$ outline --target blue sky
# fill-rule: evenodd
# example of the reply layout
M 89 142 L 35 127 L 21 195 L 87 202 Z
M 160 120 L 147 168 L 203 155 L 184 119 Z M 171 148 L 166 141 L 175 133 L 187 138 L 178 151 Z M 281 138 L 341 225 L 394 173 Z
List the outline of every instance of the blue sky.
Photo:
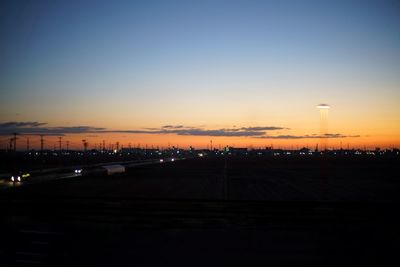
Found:
M 0 83 L 1 99 L 0 120 L 5 121 L 38 121 L 56 125 L 86 125 L 111 128 L 132 128 L 170 124 L 201 125 L 207 124 L 223 127 L 235 124 L 244 126 L 270 124 L 293 128 L 298 127 L 294 114 L 303 114 L 306 122 L 311 122 L 315 104 L 326 102 L 341 108 L 336 117 L 339 130 L 345 128 L 341 119 L 350 115 L 350 119 L 360 121 L 366 116 L 376 121 L 383 116 L 391 123 L 397 122 L 399 94 L 400 60 L 400 5 L 398 1 L 1 1 Z M 191 107 L 188 103 L 205 108 L 201 111 L 195 109 L 185 112 Z M 384 124 L 382 131 L 399 131 Z M 99 105 L 108 105 L 109 110 L 98 109 Z M 371 115 L 371 105 L 375 105 L 378 109 Z M 352 114 L 353 109 L 362 110 Z
M 391 71 L 393 65 L 398 66 L 400 38 L 399 32 L 399 5 L 394 1 L 187 1 L 74 1 L 12 1 L 3 9 L 2 20 L 2 58 L 1 67 L 3 75 L 11 78 L 10 84 L 15 81 L 16 76 L 25 75 L 33 79 L 46 79 L 50 76 L 79 77 L 77 81 L 102 82 L 98 75 L 105 75 L 104 79 L 116 75 L 123 80 L 145 80 L 156 75 L 177 77 L 186 67 L 194 67 L 191 77 L 199 75 L 195 71 L 205 71 L 209 68 L 226 68 L 227 72 L 238 73 L 249 78 L 260 72 L 260 68 L 283 68 L 288 75 L 296 75 L 300 68 L 323 66 L 338 73 L 344 65 L 349 70 L 362 67 L 365 73 Z M 234 69 L 233 64 L 240 65 Z

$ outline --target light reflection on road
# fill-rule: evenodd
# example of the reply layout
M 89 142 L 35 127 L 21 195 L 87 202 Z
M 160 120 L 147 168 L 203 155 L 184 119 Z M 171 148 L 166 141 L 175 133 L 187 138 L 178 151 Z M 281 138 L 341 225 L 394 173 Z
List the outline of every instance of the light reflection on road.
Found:
M 70 173 L 61 173 L 49 174 L 31 177 L 26 181 L 13 183 L 12 181 L 6 179 L 0 180 L 0 190 L 14 187 L 18 187 L 23 185 L 36 184 L 44 182 L 54 181 L 59 180 L 76 178 L 82 176 L 82 173 L 68 172 Z M 158 159 L 142 162 L 125 162 L 125 167 L 128 168 L 152 164 L 162 164 L 167 162 L 171 163 L 175 161 L 185 159 L 183 158 L 178 159 L 176 158 L 166 158 L 165 161 L 161 161 Z M 100 166 L 98 163 L 92 166 Z M 110 164 L 102 164 L 103 166 Z

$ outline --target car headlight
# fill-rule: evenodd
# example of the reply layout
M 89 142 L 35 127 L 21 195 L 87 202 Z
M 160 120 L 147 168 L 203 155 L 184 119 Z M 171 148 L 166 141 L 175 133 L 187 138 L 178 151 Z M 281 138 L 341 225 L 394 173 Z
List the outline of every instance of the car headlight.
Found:
M 11 178 L 11 182 L 12 180 L 14 183 L 15 180 L 13 175 Z
M 21 180 L 21 177 L 19 176 L 18 175 L 17 179 L 20 183 Z

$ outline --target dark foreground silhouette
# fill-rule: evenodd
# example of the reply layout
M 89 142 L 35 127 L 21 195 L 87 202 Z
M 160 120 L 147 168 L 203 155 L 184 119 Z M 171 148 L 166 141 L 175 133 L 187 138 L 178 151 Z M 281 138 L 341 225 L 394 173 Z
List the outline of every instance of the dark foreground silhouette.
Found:
M 225 158 L 198 158 L 171 163 L 143 166 L 129 170 L 126 174 L 111 176 L 91 176 L 10 188 L 1 192 L 2 225 L 1 264 L 5 266 L 282 266 L 394 266 L 398 264 L 397 252 L 399 241 L 398 219 L 400 182 L 398 178 L 399 164 L 394 160 L 350 159 L 282 159 L 229 157 Z

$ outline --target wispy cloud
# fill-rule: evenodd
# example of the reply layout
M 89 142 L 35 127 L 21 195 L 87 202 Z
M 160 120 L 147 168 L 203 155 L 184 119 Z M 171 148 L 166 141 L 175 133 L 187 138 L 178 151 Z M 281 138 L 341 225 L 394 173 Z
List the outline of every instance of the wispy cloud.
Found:
M 207 129 L 203 127 L 198 127 L 179 125 L 165 125 L 159 128 L 146 128 L 142 130 L 105 130 L 102 132 L 119 133 L 144 134 L 174 134 L 184 136 L 199 136 L 236 137 L 253 137 L 262 136 L 266 134 L 266 130 L 271 131 L 277 130 L 288 129 L 286 128 L 273 126 L 251 127 L 231 128 L 211 129 Z
M 0 123 L 0 135 L 9 135 L 14 132 L 19 134 L 32 135 L 55 135 L 60 136 L 68 134 L 93 133 L 101 132 L 107 129 L 105 128 L 94 127 L 88 126 L 83 126 L 61 127 L 42 127 L 48 123 L 34 122 L 6 122 L 4 123 Z
M 198 129 L 189 129 L 177 130 L 169 131 L 178 135 L 182 135 L 203 136 L 217 136 L 236 137 L 243 137 L 258 136 L 264 134 L 264 132 L 260 131 L 244 131 L 246 130 L 233 131 L 230 129 L 223 129 L 209 130 L 197 128 Z
M 278 127 L 272 126 L 262 126 L 260 127 L 244 127 L 240 128 L 241 130 L 252 131 L 266 131 L 283 130 L 288 130 L 289 128 Z
M 178 129 L 185 128 L 185 126 L 181 125 L 165 125 L 160 128 L 167 129 Z
M 102 132 L 117 133 L 121 133 L 144 134 L 174 134 L 184 136 L 216 136 L 237 137 L 245 137 L 260 136 L 266 133 L 263 131 L 247 131 L 239 129 L 212 129 L 212 130 L 201 128 L 197 128 L 193 127 L 189 128 L 182 127 L 178 128 L 167 128 L 161 127 L 163 128 L 156 129 L 152 128 L 148 128 L 144 130 L 106 130 Z
M 319 135 L 315 134 L 309 135 L 281 135 L 273 136 L 267 135 L 263 136 L 259 136 L 256 138 L 267 139 L 312 139 L 331 138 L 347 138 L 354 137 L 352 138 L 359 137 L 361 136 L 359 135 L 347 135 L 335 133 L 336 134 L 329 134 Z
M 20 134 L 31 135 L 45 135 L 60 136 L 70 134 L 98 134 L 115 133 L 138 134 L 173 134 L 183 136 L 199 136 L 222 137 L 246 137 L 266 139 L 305 139 L 328 138 L 336 138 L 359 137 L 359 135 L 346 135 L 337 133 L 333 134 L 317 135 L 318 134 L 304 135 L 269 135 L 267 132 L 282 130 L 288 130 L 289 128 L 274 126 L 237 127 L 231 128 L 207 129 L 204 127 L 196 127 L 180 125 L 165 125 L 157 128 L 129 129 L 123 129 L 115 130 L 101 127 L 83 126 L 44 127 L 48 123 L 36 122 L 5 122 L 0 124 L 0 136 L 9 135 L 15 132 Z
M 42 126 L 47 124 L 48 123 L 34 122 L 3 122 L 5 123 L 0 123 L 0 128 L 4 128 L 21 127 L 37 127 Z

